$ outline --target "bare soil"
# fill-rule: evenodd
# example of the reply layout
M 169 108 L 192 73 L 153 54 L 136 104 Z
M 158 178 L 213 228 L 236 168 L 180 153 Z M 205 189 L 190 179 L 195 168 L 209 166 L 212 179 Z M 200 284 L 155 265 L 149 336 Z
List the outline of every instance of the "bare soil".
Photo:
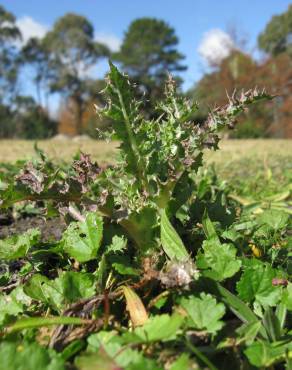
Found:
M 25 232 L 29 229 L 34 228 L 39 228 L 41 232 L 42 237 L 42 241 L 58 240 L 61 239 L 63 231 L 66 227 L 65 221 L 58 217 L 46 220 L 42 217 L 32 217 L 22 218 L 15 221 L 7 216 L 0 218 L 0 239 L 2 239 L 15 234 L 20 234 Z

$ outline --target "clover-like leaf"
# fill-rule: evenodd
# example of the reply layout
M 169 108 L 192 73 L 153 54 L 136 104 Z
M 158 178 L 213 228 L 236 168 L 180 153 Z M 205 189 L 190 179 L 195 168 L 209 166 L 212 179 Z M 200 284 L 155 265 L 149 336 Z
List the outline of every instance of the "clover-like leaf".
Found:
M 292 350 L 292 342 L 288 343 L 271 343 L 263 341 L 257 341 L 250 345 L 244 352 L 248 359 L 251 364 L 257 367 L 267 368 L 280 359 L 284 359 L 287 353 Z
M 61 309 L 63 301 L 63 296 L 62 287 L 53 280 L 51 282 L 47 277 L 40 274 L 36 274 L 32 276 L 32 277 L 24 287 L 24 291 L 27 295 L 35 300 L 42 302 L 52 307 L 57 310 Z
M 221 244 L 217 238 L 216 239 L 212 238 L 212 239 L 204 241 L 203 246 L 203 252 L 200 252 L 197 257 L 197 267 L 204 270 L 204 275 L 213 279 L 219 281 L 232 277 L 236 273 L 238 272 L 241 266 L 241 261 L 236 258 L 236 248 L 231 244 Z
M 118 336 L 116 331 L 100 331 L 100 332 L 90 335 L 88 339 L 88 352 L 78 357 L 75 361 L 76 366 L 81 370 L 93 370 L 97 369 L 102 370 L 120 370 L 124 369 L 131 370 L 162 370 L 162 368 L 153 360 L 144 356 L 143 353 L 128 347 L 127 345 L 123 346 L 124 342 L 122 337 Z
M 93 296 L 95 293 L 95 282 L 94 275 L 81 272 L 66 271 L 57 278 L 52 281 L 45 276 L 38 274 L 33 275 L 24 288 L 25 293 L 30 297 L 36 300 L 44 303 L 52 307 L 58 311 L 62 308 L 65 303 L 71 303 L 83 298 L 87 298 Z
M 190 326 L 196 329 L 201 330 L 205 330 L 213 334 L 220 330 L 224 324 L 220 319 L 224 316 L 225 312 L 225 306 L 221 303 L 217 303 L 215 298 L 208 294 L 202 293 L 199 298 L 194 296 L 187 298 L 183 298 L 180 303 L 187 313 L 189 317 L 189 322 Z
M 135 328 L 133 332 L 124 334 L 123 339 L 128 343 L 146 343 L 158 341 L 165 341 L 175 337 L 178 331 L 184 320 L 183 316 L 176 314 L 171 315 L 164 314 L 160 315 L 157 315 L 149 319 L 143 326 Z
M 237 284 L 237 290 L 240 298 L 247 302 L 251 302 L 256 301 L 263 305 L 275 306 L 279 300 L 281 296 L 281 287 L 272 285 L 272 281 L 277 275 L 277 271 L 273 269 L 270 265 L 259 262 L 255 264 L 251 264 L 246 267 L 240 279 Z

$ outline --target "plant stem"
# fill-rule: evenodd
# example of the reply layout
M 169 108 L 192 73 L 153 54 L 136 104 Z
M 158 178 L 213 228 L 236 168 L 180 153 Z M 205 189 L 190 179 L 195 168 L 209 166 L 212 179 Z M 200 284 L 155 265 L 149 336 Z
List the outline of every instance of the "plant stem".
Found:
M 218 370 L 218 368 L 211 363 L 208 358 L 193 345 L 187 337 L 186 342 L 186 344 L 189 349 L 206 365 L 208 366 L 210 370 Z
M 68 210 L 68 212 L 72 218 L 78 221 L 83 222 L 86 220 L 86 217 L 85 217 L 81 214 L 80 213 L 78 210 L 71 205 L 69 205 Z

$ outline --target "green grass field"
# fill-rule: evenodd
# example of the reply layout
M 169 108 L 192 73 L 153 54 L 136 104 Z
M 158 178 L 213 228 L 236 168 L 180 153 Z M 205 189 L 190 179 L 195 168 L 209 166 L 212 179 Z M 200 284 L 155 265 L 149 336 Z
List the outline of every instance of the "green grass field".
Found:
M 206 150 L 206 161 L 203 166 L 202 171 L 210 169 L 210 166 L 215 165 L 217 175 L 235 189 L 237 194 L 241 196 L 250 196 L 255 199 L 264 197 L 286 191 L 292 187 L 292 140 L 225 140 L 220 143 L 220 150 L 216 151 L 210 151 Z M 83 140 L 77 141 L 68 139 L 66 140 L 44 140 L 37 143 L 38 147 L 45 151 L 48 156 L 54 163 L 72 162 L 74 156 L 80 151 L 91 154 L 92 158 L 100 164 L 114 163 L 118 144 L 117 142 L 110 142 L 90 140 Z M 35 141 L 13 140 L 2 140 L 0 143 L 0 163 L 14 163 L 19 160 L 29 160 L 37 155 L 34 149 Z
M 208 158 L 215 162 L 227 162 L 243 158 L 249 158 L 252 160 L 259 160 L 268 162 L 273 156 L 284 156 L 282 157 L 292 156 L 292 140 L 225 140 L 220 144 L 221 150 L 217 152 L 207 152 Z M 55 160 L 61 160 L 70 161 L 73 155 L 80 150 L 91 154 L 93 159 L 102 162 L 112 162 L 114 158 L 114 153 L 118 143 L 107 143 L 102 141 L 88 140 L 84 140 L 77 142 L 73 140 L 44 140 L 38 142 L 38 146 L 46 152 L 48 156 Z M 35 155 L 34 148 L 35 141 L 13 140 L 0 140 L 0 162 L 14 162 L 18 160 L 29 159 Z

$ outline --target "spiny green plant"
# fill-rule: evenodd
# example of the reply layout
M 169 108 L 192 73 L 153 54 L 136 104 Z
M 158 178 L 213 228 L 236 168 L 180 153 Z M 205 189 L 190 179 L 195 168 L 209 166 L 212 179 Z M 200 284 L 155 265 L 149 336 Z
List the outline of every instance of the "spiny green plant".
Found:
M 203 124 L 198 124 L 191 119 L 198 106 L 177 94 L 174 81 L 170 76 L 165 89 L 165 100 L 157 104 L 157 119 L 148 119 L 143 115 L 142 102 L 134 99 L 134 88 L 130 83 L 128 77 L 119 72 L 114 65 L 110 63 L 110 71 L 104 93 L 107 99 L 107 105 L 103 108 L 98 108 L 98 113 L 110 118 L 113 122 L 113 131 L 110 138 L 120 141 L 118 165 L 101 171 L 92 164 L 87 156 L 83 156 L 80 162 L 74 164 L 75 175 L 61 181 L 56 171 L 48 171 L 49 164 L 43 163 L 36 169 L 30 164 L 2 196 L 2 207 L 11 205 L 15 201 L 26 200 L 53 200 L 63 204 L 74 201 L 77 206 L 82 205 L 92 210 L 95 205 L 101 214 L 122 226 L 133 241 L 141 253 L 147 253 L 154 248 L 158 250 L 160 246 L 159 232 L 161 232 L 162 247 L 169 258 L 186 259 L 188 254 L 177 238 L 167 241 L 164 237 L 166 229 L 172 229 L 169 219 L 193 196 L 194 176 L 202 164 L 203 154 L 206 149 L 217 149 L 220 138 L 219 134 L 222 129 L 234 127 L 237 115 L 244 111 L 250 105 L 262 100 L 271 98 L 263 91 L 251 90 L 229 98 L 228 104 L 210 111 L 208 118 Z M 95 196 L 88 197 L 86 183 L 95 178 Z

